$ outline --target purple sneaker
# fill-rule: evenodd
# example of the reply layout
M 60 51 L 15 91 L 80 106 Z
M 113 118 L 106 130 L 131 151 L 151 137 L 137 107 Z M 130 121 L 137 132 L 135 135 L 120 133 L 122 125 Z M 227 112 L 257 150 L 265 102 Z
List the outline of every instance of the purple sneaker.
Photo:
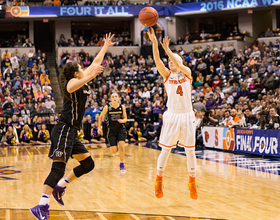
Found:
M 64 206 L 64 201 L 63 203 L 62 196 L 64 195 L 66 187 L 61 187 L 57 185 L 56 186 L 53 191 L 53 193 L 52 191 L 53 196 L 58 203 L 59 205 Z
M 51 207 L 47 204 L 45 205 L 38 205 L 30 209 L 31 213 L 35 216 L 37 220 L 47 220 L 49 216 L 49 207 Z
M 120 169 L 121 173 L 125 173 L 126 171 L 125 166 L 124 168 L 124 163 L 120 163 Z

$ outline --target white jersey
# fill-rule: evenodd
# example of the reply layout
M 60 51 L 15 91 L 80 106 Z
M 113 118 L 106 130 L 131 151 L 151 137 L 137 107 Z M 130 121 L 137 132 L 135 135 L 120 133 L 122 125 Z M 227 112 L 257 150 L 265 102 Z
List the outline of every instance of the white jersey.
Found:
M 174 73 L 170 71 L 169 75 L 163 83 L 164 83 L 168 97 L 167 103 L 168 111 L 174 113 L 182 113 L 189 112 L 193 110 L 192 103 L 192 88 L 191 86 L 192 80 L 186 76 L 181 72 L 177 73 Z

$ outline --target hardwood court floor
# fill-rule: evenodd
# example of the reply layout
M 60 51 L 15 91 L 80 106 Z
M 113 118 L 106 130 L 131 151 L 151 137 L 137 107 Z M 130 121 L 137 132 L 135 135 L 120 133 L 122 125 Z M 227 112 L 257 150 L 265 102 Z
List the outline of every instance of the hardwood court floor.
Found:
M 71 183 L 68 188 L 64 197 L 65 206 L 63 207 L 57 205 L 53 198 L 51 198 L 50 219 L 68 219 L 72 220 L 87 219 L 116 220 L 120 219 L 161 220 L 174 219 L 178 220 L 185 219 L 227 219 L 248 220 L 267 219 L 280 220 L 280 187 L 278 175 L 259 171 L 251 171 L 245 168 L 213 161 L 207 159 L 197 159 L 197 180 L 199 197 L 198 201 L 190 200 L 187 186 L 188 176 L 185 156 L 171 153 L 164 179 L 164 197 L 158 200 L 154 195 L 154 181 L 156 174 L 156 164 L 159 150 L 142 147 L 143 143 L 136 145 L 126 145 L 126 152 L 125 163 L 127 171 L 123 176 L 119 171 L 119 159 L 117 155 L 113 157 L 107 148 L 90 145 L 86 146 L 94 159 L 96 166 L 94 171 Z M 49 147 L 36 147 L 0 148 L 0 219 L 12 220 L 17 219 L 34 219 L 27 209 L 37 205 L 41 194 L 42 185 L 51 168 L 51 161 L 47 155 Z M 65 172 L 68 172 L 79 164 L 75 160 L 70 159 Z M 219 152 L 218 156 L 228 157 L 226 153 Z

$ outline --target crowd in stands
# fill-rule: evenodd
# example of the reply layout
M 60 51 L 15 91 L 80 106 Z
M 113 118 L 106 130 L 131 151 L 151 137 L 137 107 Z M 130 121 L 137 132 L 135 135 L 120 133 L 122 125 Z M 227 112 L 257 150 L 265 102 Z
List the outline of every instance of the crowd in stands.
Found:
M 277 129 L 280 125 L 274 121 L 279 121 L 280 105 L 280 90 L 279 86 L 280 66 L 279 40 L 267 45 L 263 42 L 256 41 L 252 47 L 246 47 L 236 52 L 230 44 L 226 45 L 207 44 L 207 49 L 195 48 L 190 51 L 177 50 L 171 45 L 171 51 L 180 53 L 184 57 L 185 63 L 192 71 L 193 82 L 192 87 L 193 106 L 196 113 L 196 120 L 197 128 L 207 125 L 214 126 L 233 126 L 268 129 Z M 86 111 L 80 136 L 83 141 L 99 143 L 104 141 L 97 133 L 97 121 L 103 108 L 109 101 L 110 94 L 116 90 L 121 96 L 121 103 L 125 105 L 129 121 L 127 125 L 128 135 L 128 141 L 150 140 L 155 141 L 159 138 L 160 131 L 162 124 L 162 115 L 166 108 L 167 95 L 162 82 L 162 78 L 157 71 L 152 55 L 146 57 L 124 49 L 120 55 L 113 55 L 109 50 L 105 55 L 102 65 L 105 67 L 104 72 L 88 84 L 91 91 L 86 107 Z M 10 124 L 26 123 L 33 128 L 35 123 L 55 123 L 58 117 L 54 110 L 49 116 L 39 115 L 47 108 L 46 103 L 52 99 L 50 82 L 46 83 L 47 71 L 45 64 L 41 62 L 43 56 L 39 50 L 38 53 L 25 60 L 31 61 L 37 59 L 29 69 L 21 71 L 21 65 L 17 68 L 12 63 L 6 68 L 0 83 L 2 93 L 1 97 L 4 102 L 2 106 L 5 120 L 5 125 Z M 71 54 L 66 50 L 61 55 L 61 66 L 68 62 L 76 61 L 84 68 L 90 65 L 96 55 L 85 53 L 82 48 L 78 51 L 72 50 Z M 26 117 L 21 111 L 30 107 L 30 117 Z M 168 67 L 167 57 L 162 58 L 164 66 Z M 6 52 L 1 56 L 7 61 L 8 53 Z M 20 80 L 29 79 L 28 83 L 22 84 Z M 12 81 L 11 74 L 18 76 Z M 21 62 L 25 56 L 16 58 Z M 32 136 L 40 137 L 40 132 Z M 265 124 L 261 123 L 264 117 Z M 15 57 L 14 53 L 9 57 Z M 31 116 L 31 112 L 36 113 Z M 24 95 L 23 99 L 19 96 Z
M 27 0 L 6 0 L 8 1 L 4 0 L 6 1 L 0 1 L 0 5 L 2 4 L 6 4 L 8 6 L 26 6 L 27 4 Z
M 0 44 L 0 46 L 5 47 L 12 47 L 21 48 L 34 47 L 34 46 L 30 39 L 25 36 L 27 35 L 22 35 L 18 34 L 16 38 L 14 36 L 6 41 L 3 41 L 3 45 Z
M 24 144 L 30 141 L 27 137 L 33 136 L 32 142 L 33 141 L 39 144 L 45 143 L 49 143 L 49 132 L 47 129 L 49 124 L 53 124 L 58 117 L 54 100 L 51 83 L 49 77 L 49 72 L 46 63 L 47 59 L 46 55 L 39 50 L 36 52 L 31 49 L 28 54 L 20 54 L 16 48 L 13 53 L 6 49 L 1 55 L 0 88 L 0 141 L 5 144 L 20 143 Z
M 248 33 L 246 32 L 240 32 L 237 25 L 235 23 L 232 27 L 224 22 L 223 23 L 221 33 L 208 33 L 203 30 L 200 32 L 196 31 L 195 33 L 186 32 L 188 33 L 184 36 L 186 37 L 178 37 L 177 41 L 173 43 L 180 45 L 186 45 L 191 43 L 195 43 L 202 42 L 211 41 L 230 40 L 234 39 L 243 40 L 244 36 Z
M 76 34 L 75 34 L 69 39 L 67 39 L 62 33 L 58 41 L 58 46 L 65 47 L 73 47 L 80 46 L 78 47 L 93 46 L 102 46 L 104 45 L 104 41 L 103 40 L 105 36 L 104 35 L 94 34 L 93 35 L 93 36 L 88 39 L 84 39 L 84 37 L 83 36 L 79 36 Z M 131 41 L 129 32 L 128 31 L 124 31 L 120 34 L 121 33 L 115 33 L 115 36 L 113 37 L 114 42 L 116 42 L 115 46 L 133 46 L 133 42 Z

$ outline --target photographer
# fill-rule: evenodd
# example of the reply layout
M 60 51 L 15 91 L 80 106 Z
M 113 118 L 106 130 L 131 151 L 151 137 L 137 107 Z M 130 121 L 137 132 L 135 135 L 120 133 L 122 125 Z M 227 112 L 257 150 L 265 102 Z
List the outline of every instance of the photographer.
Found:
M 200 126 L 215 126 L 218 121 L 218 120 L 213 118 L 214 114 L 211 109 L 210 111 L 206 111 L 204 117 L 202 121 L 202 125 Z

